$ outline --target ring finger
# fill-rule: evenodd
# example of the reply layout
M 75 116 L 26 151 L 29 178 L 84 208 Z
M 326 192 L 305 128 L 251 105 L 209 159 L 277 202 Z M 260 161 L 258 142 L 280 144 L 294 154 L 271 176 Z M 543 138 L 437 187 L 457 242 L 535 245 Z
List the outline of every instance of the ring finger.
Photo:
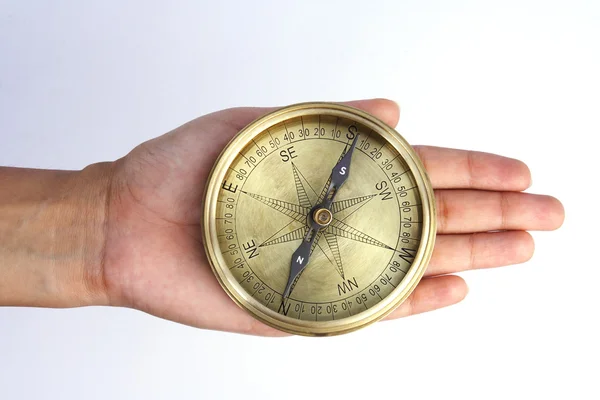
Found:
M 432 257 L 427 270 L 425 276 L 441 275 L 475 269 L 490 268 L 522 263 L 528 261 L 534 253 L 534 241 L 529 233 L 522 231 L 509 231 L 507 232 L 481 233 L 454 235 L 438 235 Z

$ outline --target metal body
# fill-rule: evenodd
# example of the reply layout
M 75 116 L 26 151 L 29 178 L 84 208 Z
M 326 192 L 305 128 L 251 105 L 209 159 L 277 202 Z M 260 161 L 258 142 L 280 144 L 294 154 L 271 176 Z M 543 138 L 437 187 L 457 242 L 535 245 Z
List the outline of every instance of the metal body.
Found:
M 434 194 L 424 167 L 410 145 L 393 129 L 367 113 L 350 107 L 331 103 L 301 103 L 278 110 L 255 121 L 243 129 L 224 149 L 211 172 L 205 195 L 203 230 L 205 250 L 214 273 L 223 288 L 236 303 L 260 320 L 283 331 L 312 336 L 341 334 L 355 330 L 383 318 L 407 298 L 422 277 L 433 251 L 436 228 Z M 313 215 L 323 209 L 326 225 L 314 220 Z M 352 174 L 346 174 L 351 159 Z M 294 267 L 294 262 L 300 260 L 302 264 Z

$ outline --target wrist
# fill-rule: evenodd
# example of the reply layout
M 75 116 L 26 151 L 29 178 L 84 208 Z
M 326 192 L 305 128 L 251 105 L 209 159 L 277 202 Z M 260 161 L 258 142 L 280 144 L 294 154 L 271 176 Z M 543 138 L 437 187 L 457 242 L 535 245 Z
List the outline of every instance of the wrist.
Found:
M 60 171 L 19 168 L 0 168 L 0 305 L 51 307 L 69 307 L 108 304 L 103 277 L 103 257 L 106 234 L 107 208 L 113 167 L 111 163 L 102 163 L 89 166 L 80 171 Z
M 109 299 L 104 272 L 104 265 L 108 227 L 109 208 L 114 167 L 115 163 L 105 162 L 90 165 L 75 174 L 73 178 L 72 186 L 61 208 L 61 213 L 68 218 L 74 218 L 74 229 L 81 237 L 75 244 L 74 253 L 80 255 L 74 266 L 71 284 L 71 291 L 79 305 L 109 305 Z M 78 214 L 70 216 L 71 212 Z

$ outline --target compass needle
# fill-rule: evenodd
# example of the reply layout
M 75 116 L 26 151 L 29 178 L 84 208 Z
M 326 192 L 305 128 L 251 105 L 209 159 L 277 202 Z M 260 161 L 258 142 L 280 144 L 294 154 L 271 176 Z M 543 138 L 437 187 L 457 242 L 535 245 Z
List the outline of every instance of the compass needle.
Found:
M 296 252 L 292 255 L 290 273 L 283 297 L 287 297 L 290 292 L 290 286 L 297 276 L 301 272 L 309 265 L 309 258 L 315 241 L 321 234 L 317 235 L 321 229 L 325 229 L 333 219 L 333 215 L 331 211 L 332 202 L 339 190 L 347 180 L 350 174 L 350 167 L 353 153 L 359 136 L 356 134 L 349 150 L 345 149 L 339 160 L 333 168 L 328 182 L 328 186 L 321 198 L 321 202 L 312 208 L 311 212 L 307 216 L 307 223 L 311 226 L 304 241 L 300 245 Z M 298 196 L 301 203 L 305 197 L 307 202 L 309 202 L 305 192 L 298 190 Z M 294 177 L 297 187 L 301 186 L 296 171 L 295 167 L 292 163 L 294 170 Z M 344 276 L 340 262 L 338 268 L 342 277 Z
M 342 334 L 361 328 L 381 319 L 405 301 L 422 277 L 432 253 L 436 229 L 435 201 L 430 181 L 417 154 L 399 133 L 364 111 L 332 103 L 302 103 L 277 110 L 258 119 L 241 130 L 222 152 L 211 172 L 204 201 L 203 242 L 212 270 L 226 293 L 242 308 L 256 318 L 283 331 L 302 335 L 317 336 Z

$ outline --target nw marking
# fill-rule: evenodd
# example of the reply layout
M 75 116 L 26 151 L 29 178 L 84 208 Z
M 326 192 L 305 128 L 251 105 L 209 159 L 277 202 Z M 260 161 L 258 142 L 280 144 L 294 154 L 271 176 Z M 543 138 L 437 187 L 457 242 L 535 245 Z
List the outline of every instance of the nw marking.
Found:
M 339 296 L 346 293 L 348 290 L 348 292 L 352 291 L 356 288 L 358 288 L 358 285 L 355 277 L 351 278 L 353 279 L 349 279 L 337 285 L 338 289 L 338 292 Z

